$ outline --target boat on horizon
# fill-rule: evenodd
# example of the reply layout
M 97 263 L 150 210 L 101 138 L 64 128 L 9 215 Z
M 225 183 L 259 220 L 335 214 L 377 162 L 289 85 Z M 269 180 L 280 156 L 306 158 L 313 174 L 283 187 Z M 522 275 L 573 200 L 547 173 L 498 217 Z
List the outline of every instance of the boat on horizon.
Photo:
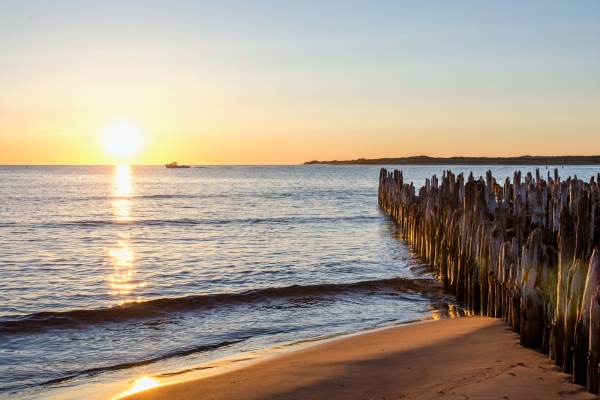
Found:
M 178 165 L 177 162 L 173 162 L 169 164 L 165 164 L 166 168 L 191 168 L 191 166 L 185 165 Z

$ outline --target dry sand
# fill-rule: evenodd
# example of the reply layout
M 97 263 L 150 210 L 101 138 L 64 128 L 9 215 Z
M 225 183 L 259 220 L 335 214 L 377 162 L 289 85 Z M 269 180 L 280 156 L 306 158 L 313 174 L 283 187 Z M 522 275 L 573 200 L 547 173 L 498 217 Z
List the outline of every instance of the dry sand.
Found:
M 537 351 L 519 346 L 518 336 L 501 320 L 484 317 L 465 317 L 441 320 L 376 331 L 333 341 L 273 358 L 222 374 L 160 387 L 130 396 L 127 400 L 175 399 L 416 399 L 595 399 L 599 398 L 585 392 L 584 387 L 570 383 L 570 376 L 562 373 L 547 357 Z

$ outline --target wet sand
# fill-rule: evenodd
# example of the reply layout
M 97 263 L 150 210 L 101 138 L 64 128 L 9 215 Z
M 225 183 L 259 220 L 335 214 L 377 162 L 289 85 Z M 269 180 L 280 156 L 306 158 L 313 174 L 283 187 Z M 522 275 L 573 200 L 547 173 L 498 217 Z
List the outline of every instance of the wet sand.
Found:
M 381 330 L 340 339 L 269 359 L 219 375 L 163 386 L 129 396 L 127 400 L 178 399 L 430 399 L 598 399 L 587 392 L 584 387 L 570 383 L 570 375 L 563 374 L 546 356 L 537 351 L 520 346 L 518 337 L 502 320 L 484 317 L 464 317 L 447 319 Z

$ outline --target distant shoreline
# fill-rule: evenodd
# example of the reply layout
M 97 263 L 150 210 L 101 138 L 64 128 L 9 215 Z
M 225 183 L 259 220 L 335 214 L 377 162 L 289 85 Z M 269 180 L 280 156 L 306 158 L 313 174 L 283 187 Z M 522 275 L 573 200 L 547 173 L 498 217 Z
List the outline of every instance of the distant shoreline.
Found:
M 315 160 L 303 163 L 306 165 L 324 164 L 329 165 L 555 165 L 600 165 L 600 155 L 594 156 L 530 156 L 511 157 L 436 157 L 420 156 L 393 158 L 365 159 L 348 160 L 342 161 L 335 160 L 331 161 L 319 161 Z

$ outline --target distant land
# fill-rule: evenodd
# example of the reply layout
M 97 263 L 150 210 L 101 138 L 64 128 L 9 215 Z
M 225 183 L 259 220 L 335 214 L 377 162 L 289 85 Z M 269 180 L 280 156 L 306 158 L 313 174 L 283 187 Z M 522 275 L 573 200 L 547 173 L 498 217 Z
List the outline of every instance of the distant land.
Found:
M 367 159 L 362 158 L 355 160 L 337 161 L 339 160 L 327 161 L 317 161 L 315 160 L 303 163 L 306 165 L 316 164 L 337 165 L 555 165 L 600 165 L 600 155 L 592 156 L 532 156 L 528 155 L 516 157 L 431 157 L 422 155 L 409 157 L 391 158 Z

